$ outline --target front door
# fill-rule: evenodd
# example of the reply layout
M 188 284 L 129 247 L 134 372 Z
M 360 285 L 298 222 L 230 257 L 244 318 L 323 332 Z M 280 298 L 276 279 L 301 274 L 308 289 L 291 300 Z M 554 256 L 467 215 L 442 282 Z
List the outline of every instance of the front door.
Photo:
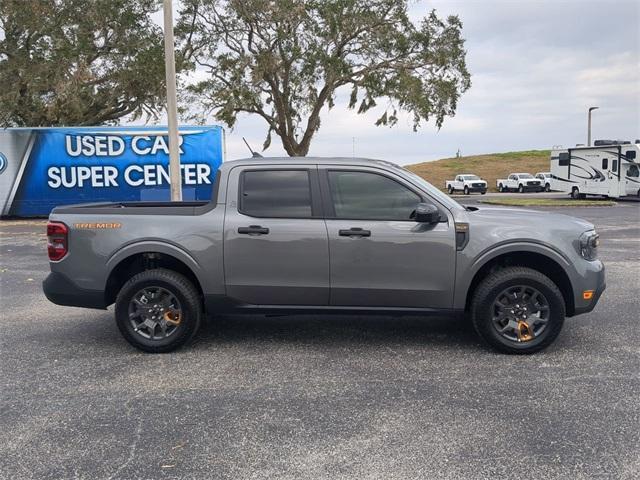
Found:
M 227 296 L 244 303 L 259 305 L 329 305 L 329 260 L 327 231 L 321 212 L 317 168 L 309 165 L 279 167 L 271 165 L 267 167 L 255 166 L 236 167 L 230 172 L 228 192 L 239 192 L 238 198 L 227 198 L 224 232 L 224 268 Z
M 432 225 L 418 223 L 410 218 L 418 203 L 425 202 L 437 203 L 406 183 L 403 179 L 388 172 L 366 167 L 328 167 L 319 169 L 329 239 L 331 283 L 330 304 L 334 306 L 448 308 L 452 306 L 455 275 L 455 229 L 449 212 L 440 205 L 442 222 Z

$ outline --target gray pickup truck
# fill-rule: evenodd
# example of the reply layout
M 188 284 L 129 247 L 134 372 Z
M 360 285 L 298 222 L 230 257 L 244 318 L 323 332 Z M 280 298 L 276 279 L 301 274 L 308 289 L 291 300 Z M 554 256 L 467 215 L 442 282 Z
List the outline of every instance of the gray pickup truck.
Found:
M 497 350 L 509 353 L 532 353 L 549 345 L 560 333 L 565 317 L 592 311 L 605 287 L 603 264 L 597 259 L 598 236 L 593 225 L 576 218 L 544 212 L 488 207 L 464 207 L 408 170 L 384 161 L 345 158 L 254 158 L 223 163 L 217 174 L 211 202 L 103 203 L 58 207 L 52 211 L 47 229 L 51 273 L 43 283 L 45 295 L 55 304 L 104 309 L 115 302 L 116 323 L 127 341 L 146 352 L 166 352 L 178 348 L 194 336 L 206 314 L 245 313 L 281 314 L 320 313 L 369 313 L 435 315 L 467 314 L 481 338 Z

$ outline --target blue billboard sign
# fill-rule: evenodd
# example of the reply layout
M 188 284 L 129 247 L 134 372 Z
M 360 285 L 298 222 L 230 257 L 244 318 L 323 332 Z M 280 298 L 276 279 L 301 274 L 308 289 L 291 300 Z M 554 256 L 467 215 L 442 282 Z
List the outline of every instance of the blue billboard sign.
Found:
M 0 132 L 0 178 L 2 215 L 8 216 L 47 216 L 55 206 L 88 202 L 141 201 L 165 201 L 170 199 L 168 132 L 166 127 L 81 127 L 77 128 L 7 129 Z M 223 129 L 218 126 L 187 126 L 179 128 L 181 168 L 184 200 L 210 200 L 217 170 L 223 159 Z

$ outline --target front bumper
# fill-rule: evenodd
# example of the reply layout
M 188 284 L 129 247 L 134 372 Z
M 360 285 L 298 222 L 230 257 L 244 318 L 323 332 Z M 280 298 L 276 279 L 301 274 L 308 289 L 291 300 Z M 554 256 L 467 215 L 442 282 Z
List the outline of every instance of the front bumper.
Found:
M 104 292 L 100 291 L 82 289 L 64 274 L 57 272 L 51 272 L 43 282 L 43 291 L 48 300 L 58 305 L 100 309 L 106 309 L 107 306 L 105 300 Z
M 590 312 L 594 309 L 606 287 L 605 274 L 605 268 L 602 262 L 598 261 L 593 263 L 592 267 L 587 271 L 583 281 L 578 285 L 575 286 L 575 306 L 573 315 L 578 315 Z M 585 300 L 582 295 L 585 290 L 594 290 L 593 298 Z
M 534 192 L 540 191 L 544 189 L 544 186 L 542 185 L 523 185 L 524 190 L 527 191 L 536 191 Z

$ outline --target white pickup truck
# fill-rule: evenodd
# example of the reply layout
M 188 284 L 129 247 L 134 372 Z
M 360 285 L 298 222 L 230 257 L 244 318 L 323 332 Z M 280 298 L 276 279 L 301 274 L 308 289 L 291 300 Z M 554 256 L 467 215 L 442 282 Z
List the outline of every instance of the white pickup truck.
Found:
M 470 174 L 461 174 L 456 176 L 454 180 L 445 182 L 445 187 L 449 194 L 453 194 L 456 190 L 463 191 L 465 195 L 467 195 L 472 192 L 479 192 L 484 195 L 487 191 L 487 182 L 476 175 Z
M 552 174 L 549 172 L 539 172 L 535 174 L 536 178 L 540 179 L 541 182 L 545 192 L 549 192 L 551 190 L 551 186 Z
M 529 173 L 512 173 L 505 179 L 497 179 L 496 183 L 499 192 L 517 191 L 521 193 L 528 191 L 541 192 L 544 188 L 544 186 L 540 180 Z

